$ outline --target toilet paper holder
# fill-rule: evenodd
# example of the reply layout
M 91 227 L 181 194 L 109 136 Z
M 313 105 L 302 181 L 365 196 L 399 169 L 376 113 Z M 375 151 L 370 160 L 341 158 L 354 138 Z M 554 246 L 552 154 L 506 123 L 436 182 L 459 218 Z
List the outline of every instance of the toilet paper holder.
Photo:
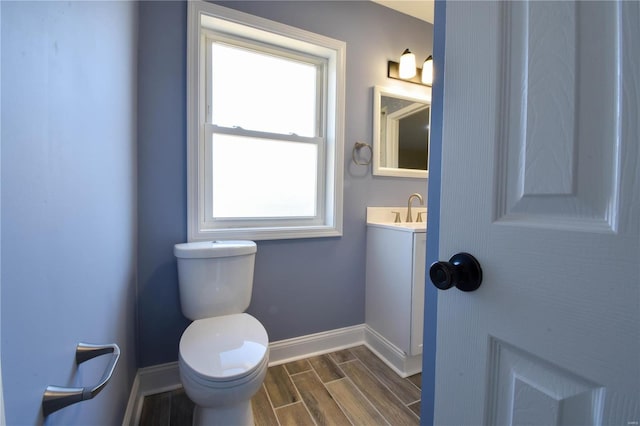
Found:
M 86 361 L 102 355 L 112 354 L 112 358 L 108 364 L 100 381 L 96 386 L 90 387 L 81 387 L 77 388 L 71 387 L 48 386 L 44 393 L 42 403 L 42 410 L 45 417 L 52 413 L 65 407 L 76 403 L 94 398 L 108 383 L 117 364 L 120 354 L 120 349 L 116 343 L 110 344 L 100 345 L 85 343 L 78 343 L 76 350 L 76 364 L 78 365 Z

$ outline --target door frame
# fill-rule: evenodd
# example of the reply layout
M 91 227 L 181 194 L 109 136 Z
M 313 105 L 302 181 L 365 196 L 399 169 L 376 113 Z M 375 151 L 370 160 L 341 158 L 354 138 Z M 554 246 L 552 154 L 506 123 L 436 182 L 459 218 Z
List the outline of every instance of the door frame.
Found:
M 6 425 L 5 416 L 4 404 L 3 391 L 3 385 L 1 363 L 1 342 L 0 345 L 0 425 Z M 2 276 L 1 272 L 2 268 L 1 229 L 0 230 L 0 319 L 1 317 L 1 302 Z M 2 121 L 1 106 L 2 102 L 1 89 L 0 90 L 0 176 L 1 174 L 1 138 Z M 0 65 L 1 63 L 2 52 L 1 49 L 1 21 L 2 23 L 1 15 L 2 7 L 0 3 Z M 0 224 L 1 222 L 1 193 L 2 181 L 0 178 Z M 1 320 L 0 322 L 0 343 L 1 341 Z M 1 70 L 0 72 L 0 83 L 1 81 Z
M 433 76 L 430 133 L 429 174 L 428 185 L 428 204 L 427 220 L 428 226 L 426 260 L 425 268 L 437 261 L 439 257 L 439 241 L 440 219 L 442 143 L 444 81 L 446 4 L 446 0 L 436 0 L 434 6 L 433 63 L 434 69 Z M 433 425 L 434 417 L 436 360 L 437 306 L 438 293 L 436 288 L 431 284 L 428 273 L 425 274 L 423 345 L 421 396 L 421 411 L 420 421 L 421 425 Z

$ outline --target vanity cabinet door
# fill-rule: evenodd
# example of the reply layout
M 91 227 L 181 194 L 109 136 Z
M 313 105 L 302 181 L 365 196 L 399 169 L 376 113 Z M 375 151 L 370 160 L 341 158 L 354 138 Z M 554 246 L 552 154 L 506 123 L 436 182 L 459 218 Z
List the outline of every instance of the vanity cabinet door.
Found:
M 367 325 L 390 343 L 407 355 L 413 356 L 422 354 L 426 239 L 426 234 L 422 232 L 410 232 L 369 226 L 367 233 L 365 318 Z
M 367 246 L 366 295 L 365 318 L 368 326 L 393 345 L 405 353 L 410 353 L 412 270 L 413 257 L 412 253 L 413 242 L 411 233 L 369 226 L 367 234 Z

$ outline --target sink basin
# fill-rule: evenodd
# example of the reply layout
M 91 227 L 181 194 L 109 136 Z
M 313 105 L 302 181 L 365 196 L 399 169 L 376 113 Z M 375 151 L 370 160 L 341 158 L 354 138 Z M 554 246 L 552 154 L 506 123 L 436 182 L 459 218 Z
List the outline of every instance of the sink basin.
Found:
M 405 222 L 407 211 L 407 207 L 367 207 L 367 225 L 374 226 L 378 226 L 393 229 L 415 232 L 426 231 L 426 222 Z M 414 207 L 412 210 L 413 221 L 417 219 L 418 212 L 423 212 L 422 216 L 426 221 L 426 207 Z M 401 222 L 399 223 L 395 222 L 396 214 L 393 212 L 399 212 Z

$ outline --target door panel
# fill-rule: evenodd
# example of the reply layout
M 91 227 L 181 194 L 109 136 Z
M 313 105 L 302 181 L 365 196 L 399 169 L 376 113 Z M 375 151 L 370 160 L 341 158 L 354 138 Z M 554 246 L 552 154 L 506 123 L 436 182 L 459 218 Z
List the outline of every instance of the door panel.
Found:
M 490 344 L 486 425 L 502 425 L 506 424 L 521 425 L 589 425 L 601 423 L 605 392 L 603 387 L 547 362 L 542 359 L 496 339 L 491 339 Z
M 483 266 L 483 284 L 476 292 L 464 293 L 454 289 L 439 293 L 435 412 L 435 424 L 632 424 L 640 420 L 640 217 L 638 157 L 640 89 L 640 4 L 636 2 L 448 2 L 446 15 L 440 256 L 443 260 L 460 251 L 472 253 Z
M 523 225 L 580 229 L 585 226 L 606 231 L 615 230 L 618 195 L 619 157 L 619 127 L 618 116 L 620 97 L 618 34 L 615 30 L 618 17 L 615 8 L 597 2 L 514 2 L 504 4 L 501 12 L 503 16 L 498 71 L 504 77 L 500 87 L 504 92 L 498 100 L 500 110 L 498 134 L 498 185 L 500 189 L 497 209 L 497 219 L 506 222 L 516 221 Z

